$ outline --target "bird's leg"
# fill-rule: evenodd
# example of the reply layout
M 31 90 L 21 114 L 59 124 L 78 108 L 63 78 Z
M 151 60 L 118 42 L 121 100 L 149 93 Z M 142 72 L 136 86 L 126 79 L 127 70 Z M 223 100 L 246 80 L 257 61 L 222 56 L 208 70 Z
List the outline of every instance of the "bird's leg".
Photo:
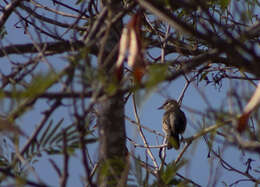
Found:
M 184 142 L 185 140 L 182 134 L 180 134 L 180 142 Z
M 168 144 L 169 135 L 166 134 L 164 137 L 163 144 Z
M 159 151 L 159 156 L 161 160 L 161 164 L 159 170 L 161 170 L 165 164 L 166 150 L 166 146 L 162 147 L 161 147 Z M 167 141 L 168 143 L 167 138 L 168 140 L 167 136 L 166 134 L 163 140 L 163 145 L 167 145 Z

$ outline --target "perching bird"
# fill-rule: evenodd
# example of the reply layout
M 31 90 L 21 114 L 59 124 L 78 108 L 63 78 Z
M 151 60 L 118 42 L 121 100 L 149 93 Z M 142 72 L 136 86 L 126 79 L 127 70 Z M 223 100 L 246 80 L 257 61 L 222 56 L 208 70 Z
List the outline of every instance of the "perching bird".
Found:
M 179 133 L 180 134 L 184 133 L 184 132 L 186 128 L 186 117 L 184 113 L 180 108 L 180 106 L 176 100 L 168 99 L 162 106 L 157 109 L 164 109 L 165 111 L 162 122 L 162 129 L 164 132 L 166 137 L 167 147 L 168 149 L 175 148 L 176 150 L 179 149 L 180 145 Z

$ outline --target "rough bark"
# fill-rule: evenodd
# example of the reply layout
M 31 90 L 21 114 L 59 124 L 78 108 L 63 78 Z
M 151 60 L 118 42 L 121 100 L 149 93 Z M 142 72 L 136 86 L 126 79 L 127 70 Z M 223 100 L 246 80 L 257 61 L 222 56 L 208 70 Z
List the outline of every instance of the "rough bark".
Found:
M 116 186 L 123 181 L 119 179 L 121 179 L 125 169 L 126 157 L 127 156 L 126 141 L 125 123 L 124 116 L 124 97 L 122 93 L 118 93 L 101 103 L 98 110 L 99 116 L 98 120 L 99 130 L 100 145 L 99 146 L 99 155 L 100 165 L 98 176 L 99 186 L 105 187 L 106 186 Z M 106 81 L 112 81 L 108 78 L 111 77 L 111 65 L 107 64 L 114 64 L 116 59 L 116 55 L 111 59 L 113 63 L 102 64 L 104 60 L 115 46 L 117 44 L 119 37 L 117 37 L 114 28 L 116 27 L 117 31 L 122 31 L 122 24 L 120 20 L 117 25 L 112 25 L 105 44 L 104 45 L 104 53 L 99 59 L 99 66 L 102 72 L 105 72 L 108 77 Z M 108 19 L 113 17 L 114 13 L 116 13 L 116 9 L 120 8 L 120 1 L 114 1 L 107 1 L 103 2 L 104 6 L 107 6 L 109 10 L 108 15 Z
M 115 186 L 121 177 L 120 175 L 123 173 L 125 166 L 124 164 L 126 160 L 126 153 L 127 153 L 125 145 L 126 141 L 124 114 L 124 109 L 123 94 L 118 94 L 107 101 L 100 104 L 100 111 L 99 109 L 100 116 L 98 121 L 99 125 L 99 135 L 100 139 L 99 154 L 99 158 L 101 162 L 99 173 L 99 186 Z

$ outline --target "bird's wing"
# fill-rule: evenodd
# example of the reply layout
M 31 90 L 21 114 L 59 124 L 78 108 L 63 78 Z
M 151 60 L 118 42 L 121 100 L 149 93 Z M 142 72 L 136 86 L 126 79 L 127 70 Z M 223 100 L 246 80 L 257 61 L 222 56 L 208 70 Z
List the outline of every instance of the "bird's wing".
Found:
M 170 133 L 172 129 L 170 123 L 171 125 L 172 120 L 170 118 L 171 113 L 167 112 L 166 112 L 163 117 L 163 123 L 162 121 L 163 125 L 163 130 L 166 134 L 170 135 Z
M 181 117 L 183 125 L 184 124 L 188 123 L 187 122 L 186 116 L 185 116 L 184 112 L 180 110 L 180 115 L 183 117 Z
M 178 125 L 174 128 L 176 128 L 175 130 L 179 132 L 177 133 L 183 133 L 185 131 L 186 127 L 187 120 L 185 115 L 183 111 L 179 110 L 178 113 L 175 124 L 176 124 Z
M 168 116 L 168 124 L 170 125 L 168 125 L 170 129 L 171 132 L 175 132 L 175 127 L 177 118 L 176 120 L 176 113 L 173 111 L 169 111 Z

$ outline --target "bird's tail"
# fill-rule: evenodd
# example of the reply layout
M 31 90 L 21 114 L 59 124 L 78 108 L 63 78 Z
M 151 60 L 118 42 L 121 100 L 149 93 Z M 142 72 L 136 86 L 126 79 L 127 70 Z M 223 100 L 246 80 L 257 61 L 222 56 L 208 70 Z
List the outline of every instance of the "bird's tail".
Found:
M 168 142 L 167 149 L 175 148 L 174 149 L 178 150 L 180 146 L 179 134 L 177 133 L 171 133 L 171 135 L 168 139 Z

